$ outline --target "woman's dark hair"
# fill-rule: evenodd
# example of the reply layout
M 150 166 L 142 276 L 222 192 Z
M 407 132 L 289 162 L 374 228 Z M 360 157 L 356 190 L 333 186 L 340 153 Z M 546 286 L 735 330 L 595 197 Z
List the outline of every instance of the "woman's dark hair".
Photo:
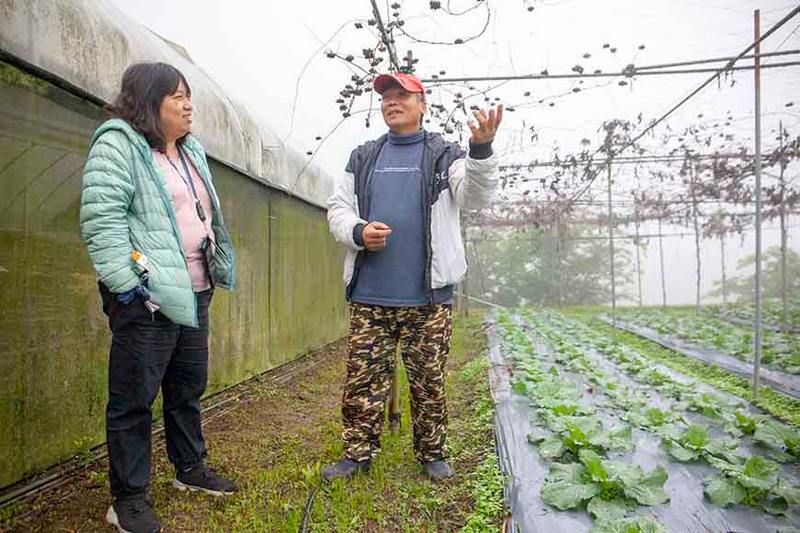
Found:
M 191 90 L 187 81 L 181 72 L 169 64 L 158 62 L 133 64 L 126 69 L 122 78 L 121 89 L 114 104 L 109 110 L 111 116 L 119 117 L 129 123 L 134 129 L 145 137 L 151 147 L 161 150 L 165 150 L 165 140 L 160 125 L 159 107 L 165 97 L 174 94 L 182 82 L 187 92 L 191 96 Z M 184 136 L 177 140 L 177 144 L 183 144 Z

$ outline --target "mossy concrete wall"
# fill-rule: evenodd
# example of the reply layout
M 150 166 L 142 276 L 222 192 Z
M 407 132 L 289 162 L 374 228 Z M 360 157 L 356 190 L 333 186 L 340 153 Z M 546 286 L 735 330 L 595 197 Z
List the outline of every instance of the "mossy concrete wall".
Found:
M 344 323 L 339 320 L 329 320 L 325 317 L 346 317 L 342 271 L 343 252 L 330 236 L 326 216 L 319 216 L 320 210 L 310 205 L 301 205 L 283 193 L 275 192 L 272 198 L 272 210 L 270 278 L 270 300 L 271 348 L 273 353 L 302 353 L 314 348 L 314 339 L 319 336 L 331 338 L 341 334 Z M 319 259 L 335 257 L 334 261 Z
M 103 442 L 109 335 L 106 317 L 102 314 L 95 276 L 79 233 L 78 215 L 82 172 L 91 134 L 99 121 L 99 109 L 0 61 L 0 305 L 0 488 Z M 328 234 L 324 211 L 269 187 L 212 160 L 211 166 L 238 256 L 236 294 L 216 291 L 211 313 L 210 394 L 279 365 L 344 335 L 346 322 L 341 275 L 342 252 Z

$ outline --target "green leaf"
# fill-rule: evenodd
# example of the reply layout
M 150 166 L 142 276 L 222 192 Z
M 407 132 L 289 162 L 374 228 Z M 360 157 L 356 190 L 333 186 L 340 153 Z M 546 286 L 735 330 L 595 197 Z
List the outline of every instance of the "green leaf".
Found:
M 782 498 L 790 505 L 800 505 L 800 486 L 792 485 L 783 479 L 779 479 L 772 492 L 777 496 Z
M 701 450 L 709 441 L 708 431 L 705 427 L 697 425 L 690 425 L 688 428 L 683 442 L 689 447 L 696 450 Z
M 765 457 L 780 463 L 786 463 L 795 461 L 796 457 L 792 455 L 779 450 L 773 448 L 769 448 L 765 453 Z
M 632 487 L 642 482 L 644 475 L 640 466 L 617 461 L 604 461 L 603 464 L 609 480 L 619 483 L 623 488 Z
M 748 415 L 738 411 L 734 413 L 736 427 L 744 434 L 752 435 L 756 428 L 756 418 Z
M 800 432 L 776 421 L 768 420 L 759 424 L 754 433 L 754 439 L 766 445 L 780 450 L 785 449 L 790 453 L 794 455 L 800 455 Z
M 669 530 L 661 524 L 644 517 L 634 517 L 626 519 L 620 519 L 608 521 L 597 522 L 592 530 L 592 533 L 669 533 Z
M 527 393 L 527 386 L 525 382 L 521 380 L 518 380 L 513 384 L 512 389 L 513 392 L 519 394 L 523 394 L 523 395 Z
M 584 436 L 591 433 L 598 433 L 601 429 L 601 422 L 596 417 L 584 416 L 564 416 L 564 425 L 567 430 Z
M 779 465 L 775 462 L 764 458 L 760 456 L 754 456 L 747 459 L 738 480 L 744 487 L 762 490 L 769 490 L 776 484 L 779 471 Z
M 580 451 L 579 457 L 581 461 L 585 466 L 590 477 L 593 481 L 600 482 L 606 481 L 608 479 L 608 475 L 603 465 L 603 462 L 599 455 L 593 451 L 588 449 L 584 449 Z
M 563 456 L 566 449 L 562 440 L 554 435 L 543 440 L 539 445 L 538 449 L 540 456 L 546 459 L 551 459 Z
M 583 482 L 582 477 L 586 469 L 578 463 L 566 464 L 555 463 L 552 464 L 545 483 L 541 488 L 540 493 L 544 502 L 562 511 L 576 508 L 586 501 L 597 495 L 599 488 L 596 484 Z
M 629 450 L 633 448 L 632 431 L 632 427 L 627 425 L 608 433 L 608 448 L 612 449 Z
M 562 415 L 566 415 L 570 416 L 575 414 L 578 410 L 578 406 L 575 404 L 565 404 L 561 403 L 556 405 L 551 408 L 554 414 L 564 416 Z
M 616 500 L 608 501 L 604 500 L 598 496 L 593 498 L 587 505 L 587 511 L 593 516 L 595 520 L 602 521 L 616 520 L 624 517 L 628 511 L 628 507 L 624 500 Z
M 719 458 L 712 456 L 707 456 L 706 459 L 709 464 L 714 467 L 723 472 L 727 473 L 731 475 L 737 476 L 741 475 L 742 470 L 741 466 L 730 462 L 724 459 Z
M 659 427 L 655 428 L 655 433 L 660 436 L 664 439 L 670 439 L 676 441 L 680 441 L 684 433 L 676 426 L 672 425 L 664 425 Z
M 788 516 L 788 505 L 785 499 L 781 498 L 770 498 L 762 503 L 762 508 L 767 512 L 773 515 L 781 515 Z
M 773 421 L 763 421 L 756 429 L 754 435 L 754 440 L 771 447 L 782 449 L 784 446 L 783 424 Z
M 734 451 L 738 446 L 738 441 L 733 440 L 727 441 L 720 438 L 714 438 L 707 443 L 704 448 L 707 453 L 717 457 L 722 457 L 732 463 L 741 463 L 743 458 L 735 453 Z
M 669 412 L 661 410 L 657 408 L 650 408 L 645 411 L 645 417 L 649 425 L 655 427 L 660 426 L 664 424 L 670 420 Z
M 746 494 L 745 490 L 734 480 L 729 479 L 723 476 L 714 476 L 704 481 L 704 492 L 711 502 L 716 505 L 722 507 L 726 507 L 731 504 L 736 504 L 741 502 L 744 498 Z
M 674 440 L 670 439 L 664 439 L 662 442 L 662 446 L 672 457 L 681 462 L 688 462 L 695 461 L 700 458 L 701 453 L 700 451 L 686 448 Z
M 660 465 L 655 468 L 637 485 L 626 487 L 625 494 L 633 498 L 641 505 L 656 505 L 668 502 L 669 497 L 663 487 L 668 477 L 666 470 Z
M 539 444 L 548 438 L 548 435 L 544 433 L 530 433 L 526 436 L 529 443 L 538 445 Z

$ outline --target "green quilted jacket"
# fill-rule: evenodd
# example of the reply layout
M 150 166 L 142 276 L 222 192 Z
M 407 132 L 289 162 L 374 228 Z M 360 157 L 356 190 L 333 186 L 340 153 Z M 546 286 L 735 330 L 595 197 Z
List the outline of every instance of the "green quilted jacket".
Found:
M 95 132 L 84 172 L 80 213 L 81 232 L 99 279 L 114 293 L 121 293 L 139 286 L 140 281 L 133 267 L 132 251 L 136 249 L 147 256 L 150 270 L 148 286 L 153 301 L 160 306 L 160 312 L 176 323 L 194 327 L 198 326 L 196 300 L 181 244 L 173 206 L 164 176 L 155 162 L 147 140 L 122 119 L 111 119 L 102 124 Z M 230 290 L 235 287 L 235 258 L 232 243 L 224 224 L 219 203 L 203 148 L 190 134 L 183 147 L 205 182 L 213 207 L 212 226 L 219 249 L 210 273 L 214 285 Z

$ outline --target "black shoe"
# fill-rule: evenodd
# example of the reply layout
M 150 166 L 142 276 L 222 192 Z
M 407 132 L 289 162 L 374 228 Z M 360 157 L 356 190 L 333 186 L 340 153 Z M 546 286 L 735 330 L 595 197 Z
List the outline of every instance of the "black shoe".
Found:
M 453 471 L 450 465 L 445 460 L 438 460 L 424 463 L 423 462 L 422 466 L 426 474 L 432 481 L 437 482 L 451 478 L 453 475 Z
M 132 496 L 127 496 L 120 498 L 116 498 L 108 510 L 106 516 L 106 521 L 117 528 L 120 533 L 157 533 L 161 531 L 161 527 L 152 505 L 152 501 L 144 494 Z
M 232 495 L 237 489 L 235 482 L 229 479 L 221 477 L 211 468 L 202 465 L 186 471 L 178 469 L 176 473 L 176 477 L 173 481 L 173 487 L 179 490 L 200 491 L 216 496 Z
M 369 470 L 370 464 L 370 460 L 359 461 L 355 461 L 348 459 L 343 459 L 323 469 L 321 475 L 325 481 L 330 482 L 338 478 L 348 479 L 357 473 L 363 471 L 365 472 Z

